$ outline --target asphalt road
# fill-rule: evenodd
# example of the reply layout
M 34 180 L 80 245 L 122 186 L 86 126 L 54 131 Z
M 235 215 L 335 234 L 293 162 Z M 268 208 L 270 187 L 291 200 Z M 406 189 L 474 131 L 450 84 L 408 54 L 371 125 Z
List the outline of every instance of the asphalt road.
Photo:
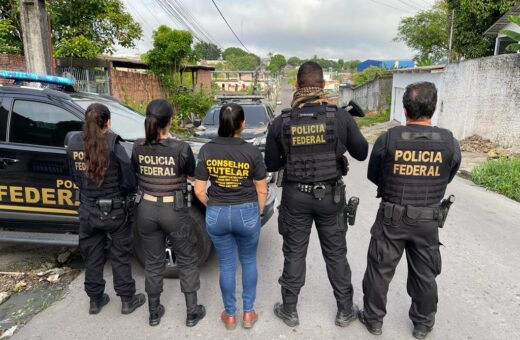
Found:
M 406 292 L 406 260 L 403 256 L 388 294 L 388 312 L 381 337 L 371 336 L 358 321 L 344 329 L 334 325 L 336 305 L 327 277 L 316 233 L 313 231 L 307 257 L 307 282 L 301 293 L 299 306 L 300 326 L 291 329 L 273 316 L 272 305 L 280 299 L 280 289 L 277 281 L 282 269 L 283 258 L 281 250 L 282 241 L 277 231 L 277 213 L 263 226 L 258 252 L 259 279 L 256 306 L 260 319 L 252 330 L 245 330 L 239 327 L 233 331 L 225 330 L 219 319 L 222 303 L 218 286 L 217 262 L 214 253 L 201 271 L 200 301 L 207 306 L 207 316 L 194 328 L 184 327 L 185 313 L 184 300 L 177 280 L 166 280 L 162 300 L 166 308 L 166 314 L 158 327 L 148 327 L 147 307 L 143 307 L 128 316 L 120 315 L 120 303 L 112 288 L 110 266 L 106 267 L 107 292 L 112 300 L 99 315 L 88 316 L 88 300 L 83 290 L 81 274 L 70 286 L 70 291 L 63 299 L 35 317 L 15 335 L 14 339 L 172 339 L 196 338 L 205 339 L 342 339 L 348 338 L 365 339 L 411 339 L 412 325 L 408 318 L 409 298 Z M 520 256 L 520 204 L 476 186 L 464 179 L 456 178 L 447 191 L 456 195 L 457 201 L 453 206 L 445 228 L 441 231 L 443 271 L 438 280 L 439 302 L 436 326 L 428 339 L 519 339 L 520 335 L 517 325 L 520 318 L 520 276 L 518 263 Z M 347 237 L 355 296 L 354 301 L 360 304 L 362 300 L 361 283 L 366 264 L 366 255 L 370 236 L 369 231 L 375 217 L 378 201 L 375 197 L 375 186 L 366 180 L 366 162 L 351 161 L 351 172 L 346 179 L 349 194 L 359 196 L 361 201 L 356 225 L 349 230 Z M 136 263 L 134 272 L 139 292 L 144 290 L 143 271 Z M 286 89 L 281 96 L 285 106 L 288 100 Z

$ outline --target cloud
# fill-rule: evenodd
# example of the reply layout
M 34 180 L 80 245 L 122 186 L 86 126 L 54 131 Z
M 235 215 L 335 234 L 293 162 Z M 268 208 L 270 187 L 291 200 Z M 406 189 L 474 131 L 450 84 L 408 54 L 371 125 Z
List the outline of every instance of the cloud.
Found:
M 400 19 L 405 16 L 413 15 L 419 7 L 423 9 L 428 8 L 427 1 L 413 2 L 421 5 L 416 7 L 408 6 L 397 0 L 383 1 L 351 0 L 215 0 L 237 34 L 249 50 L 261 56 L 267 56 L 268 52 L 280 53 L 288 57 L 295 55 L 304 58 L 316 55 L 327 58 L 360 59 L 401 59 L 413 57 L 414 52 L 402 43 L 393 42 Z M 141 23 L 145 34 L 137 49 L 132 51 L 121 49 L 122 53 L 142 53 L 152 47 L 151 31 L 161 24 L 183 29 L 181 25 L 174 25 L 175 20 L 168 17 L 155 0 L 136 1 L 132 0 L 125 0 L 125 5 L 134 18 Z M 223 47 L 239 46 L 238 42 L 224 22 L 210 0 L 172 0 L 186 7 L 205 30 Z

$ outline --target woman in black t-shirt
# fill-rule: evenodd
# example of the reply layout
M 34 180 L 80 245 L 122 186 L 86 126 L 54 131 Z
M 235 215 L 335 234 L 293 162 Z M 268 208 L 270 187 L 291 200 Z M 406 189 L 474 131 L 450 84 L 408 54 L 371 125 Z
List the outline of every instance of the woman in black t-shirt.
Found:
M 242 267 L 243 303 L 243 326 L 250 329 L 259 317 L 253 308 L 256 295 L 257 274 L 256 254 L 260 231 L 260 216 L 263 212 L 267 195 L 266 171 L 262 155 L 258 148 L 245 142 L 240 136 L 245 124 L 243 107 L 236 104 L 226 104 L 220 109 L 218 137 L 202 147 L 198 155 L 198 163 L 195 174 L 195 193 L 201 202 L 207 206 L 206 215 L 207 231 L 218 253 L 220 272 L 220 285 L 225 309 L 220 318 L 228 329 L 234 329 L 236 325 L 236 305 L 235 290 L 237 259 L 237 253 Z M 211 184 L 206 193 L 208 178 Z

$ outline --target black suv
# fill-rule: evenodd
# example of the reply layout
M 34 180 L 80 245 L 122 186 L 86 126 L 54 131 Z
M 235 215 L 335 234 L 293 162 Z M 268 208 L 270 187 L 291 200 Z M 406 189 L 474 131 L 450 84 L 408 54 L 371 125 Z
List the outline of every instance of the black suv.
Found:
M 274 118 L 274 111 L 270 105 L 262 102 L 263 96 L 222 96 L 216 98 L 220 103 L 211 107 L 208 111 L 203 121 L 196 121 L 197 130 L 195 131 L 194 136 L 209 139 L 215 138 L 217 134 L 219 122 L 219 113 L 222 106 L 227 103 L 233 102 L 241 105 L 244 109 L 246 123 L 246 127 L 241 136 L 248 142 L 258 146 L 261 151 L 265 150 L 267 130 Z
M 67 86 L 66 91 L 47 88 L 39 88 L 0 84 L 0 241 L 74 246 L 78 244 L 77 232 L 79 223 L 77 212 L 79 204 L 78 191 L 71 179 L 64 144 L 64 139 L 68 132 L 82 130 L 85 108 L 93 102 L 99 102 L 109 107 L 112 114 L 112 130 L 124 139 L 123 145 L 130 154 L 133 140 L 144 136 L 144 116 L 123 105 L 113 97 L 77 92 L 70 92 L 71 88 Z M 200 264 L 205 263 L 211 251 L 212 246 L 205 229 L 203 204 L 195 200 L 190 212 L 196 223 Z M 176 277 L 175 254 L 167 247 L 167 259 L 165 277 Z M 262 225 L 272 216 L 275 198 L 275 193 L 270 189 Z M 135 233 L 135 254 L 140 263 L 144 263 L 144 256 L 139 239 L 139 234 Z M 200 148 L 201 141 L 189 141 L 195 154 Z M 13 78 L 12 73 L 0 71 L 0 77 Z M 48 83 L 53 81 L 44 79 L 39 81 Z M 28 75 L 21 73 L 15 73 L 19 76 Z

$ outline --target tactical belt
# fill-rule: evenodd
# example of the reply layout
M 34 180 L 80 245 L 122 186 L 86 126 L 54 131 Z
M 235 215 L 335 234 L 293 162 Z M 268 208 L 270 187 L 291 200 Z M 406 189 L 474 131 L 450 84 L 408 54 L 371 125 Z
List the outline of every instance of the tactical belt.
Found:
M 395 226 L 400 223 L 403 217 L 405 216 L 409 219 L 416 221 L 422 220 L 423 221 L 437 221 L 442 219 L 442 214 L 439 208 L 423 207 L 418 207 L 410 205 L 401 205 L 393 203 L 387 202 L 382 202 L 381 205 L 383 209 L 384 213 L 384 224 L 391 224 Z
M 153 202 L 172 203 L 175 201 L 175 197 L 173 196 L 155 196 L 148 194 L 144 193 L 142 197 L 142 199 L 146 200 L 147 201 Z
M 120 197 L 113 198 L 109 199 L 90 199 L 83 196 L 81 198 L 81 204 L 83 204 L 92 207 L 99 207 L 99 202 L 102 201 L 106 201 L 110 200 L 112 203 L 112 209 L 116 209 L 125 208 L 126 206 L 126 200 Z
M 297 190 L 306 193 L 313 195 L 314 198 L 320 200 L 324 198 L 327 194 L 333 192 L 337 182 L 332 183 L 300 183 L 294 182 L 292 183 L 296 188 Z

